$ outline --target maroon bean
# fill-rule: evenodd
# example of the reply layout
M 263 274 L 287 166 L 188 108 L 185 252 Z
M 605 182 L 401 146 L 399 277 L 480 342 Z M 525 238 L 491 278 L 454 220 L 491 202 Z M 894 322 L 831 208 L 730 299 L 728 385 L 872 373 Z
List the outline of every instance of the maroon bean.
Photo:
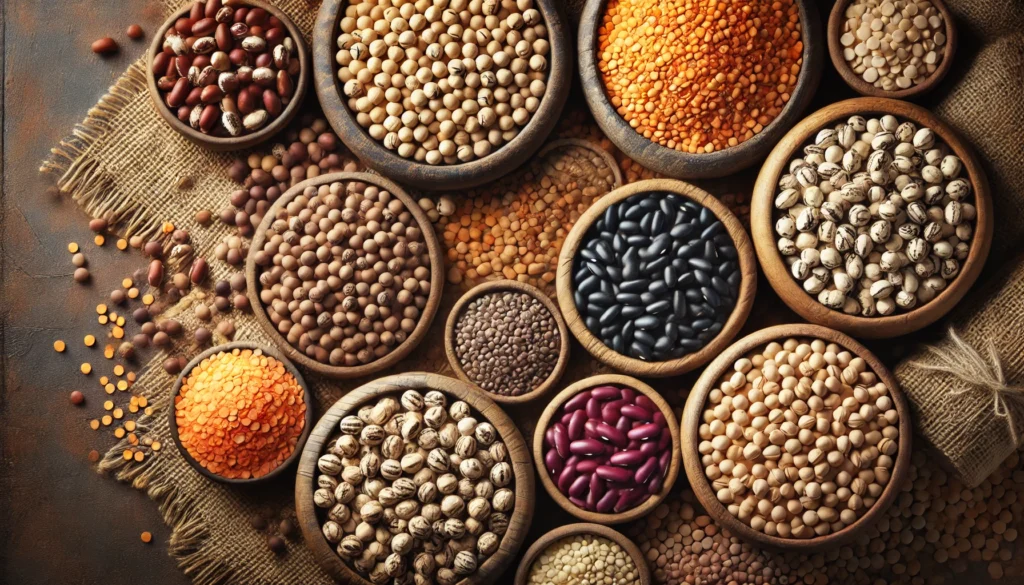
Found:
M 622 388 L 621 391 L 621 397 L 626 403 L 630 404 L 634 402 L 637 395 L 636 391 L 632 389 L 628 388 Z
M 569 497 L 570 502 L 571 502 L 578 507 L 581 508 L 585 509 L 586 505 L 586 501 L 579 498 L 573 497 Z
M 590 485 L 589 487 L 590 493 L 593 497 L 596 505 L 596 501 L 600 499 L 604 494 L 606 487 L 604 482 L 596 473 L 591 475 Z
M 607 513 L 613 509 L 619 497 L 619 490 L 614 489 L 610 489 L 600 499 L 595 507 L 596 511 L 600 513 Z
M 166 71 L 173 58 L 173 54 L 162 52 L 156 55 L 153 60 L 152 72 L 156 75 L 163 75 Z
M 573 441 L 569 444 L 568 448 L 571 453 L 579 455 L 595 455 L 604 454 L 606 446 L 596 439 L 580 439 L 582 440 Z
M 544 439 L 546 444 L 550 447 L 554 447 L 554 427 L 550 427 L 546 430 Z
M 565 426 L 560 423 L 556 423 L 554 426 L 553 438 L 555 447 L 561 457 L 566 458 L 570 456 L 570 441 Z
M 565 467 L 565 463 L 564 459 L 560 457 L 555 449 L 550 448 L 545 455 L 545 465 L 551 476 L 557 477 Z
M 635 450 L 640 449 L 642 444 L 644 444 L 643 442 L 636 440 L 630 440 L 630 441 L 627 446 L 627 450 Z
M 589 418 L 584 424 L 585 438 L 597 439 L 598 437 L 596 426 L 598 422 Z
M 619 419 L 621 406 L 625 405 L 626 401 L 619 399 L 621 400 L 615 400 L 604 403 L 601 408 L 601 418 L 605 421 L 613 424 Z
M 670 464 L 672 453 L 670 449 L 661 454 L 659 461 L 659 468 L 664 476 L 665 472 L 666 474 Z
M 567 465 L 559 475 L 556 482 L 559 490 L 563 493 L 567 493 L 568 489 L 577 476 L 576 467 Z
M 588 511 L 595 511 L 597 502 L 599 499 L 599 497 L 594 490 L 589 490 L 585 502 L 585 509 Z
M 640 394 L 636 398 L 635 405 L 645 409 L 651 412 L 658 412 L 660 409 L 655 405 L 653 401 L 645 395 Z
M 666 421 L 664 416 L 660 411 L 656 411 L 653 415 L 651 421 L 657 424 L 662 425 L 666 425 Z
M 647 492 L 650 494 L 656 494 L 660 491 L 663 484 L 663 479 L 661 475 L 655 475 L 647 485 Z
M 612 466 L 599 466 L 594 473 L 606 481 L 626 483 L 632 481 L 634 475 L 630 470 Z
M 630 490 L 623 490 L 616 502 L 613 510 L 618 513 L 634 507 L 642 500 L 646 500 L 649 496 L 644 489 L 632 489 Z
M 570 421 L 572 416 L 572 413 L 566 413 L 562 415 L 562 416 L 559 420 L 560 423 L 568 427 Z
M 173 108 L 177 108 L 184 105 L 189 91 L 189 83 L 187 79 L 183 77 L 178 79 L 173 88 L 167 95 L 166 99 L 169 106 Z
M 638 468 L 633 476 L 634 480 L 637 484 L 645 484 L 659 469 L 659 462 L 658 458 L 652 456 L 646 460 L 643 465 Z
M 572 483 L 569 488 L 568 493 L 569 496 L 579 498 L 585 495 L 590 483 L 591 478 L 590 474 L 581 473 Z
M 636 421 L 651 422 L 652 418 L 651 412 L 634 404 L 625 404 L 620 410 L 622 415 Z
M 639 449 L 645 456 L 653 456 L 658 454 L 661 450 L 658 444 L 650 441 L 645 441 L 647 442 L 643 442 Z
M 628 444 L 628 440 L 627 436 L 616 428 L 603 422 L 598 422 L 595 426 L 595 431 L 599 437 L 610 442 L 620 448 L 625 448 Z
M 284 99 L 292 97 L 294 90 L 294 84 L 291 77 L 287 71 L 278 71 L 277 76 L 277 92 L 280 97 Z
M 619 399 L 622 394 L 622 390 L 613 386 L 603 386 L 592 389 L 592 397 L 600 401 L 605 401 Z
M 663 450 L 667 449 L 670 445 L 672 439 L 670 430 L 668 428 L 664 428 L 661 433 L 658 443 L 659 450 Z
M 612 465 L 631 467 L 637 466 L 645 461 L 646 457 L 641 451 L 635 450 L 625 450 L 611 455 L 608 462 Z
M 584 438 L 585 425 L 588 420 L 584 411 L 580 410 L 576 410 L 569 415 L 570 419 L 567 424 L 570 439 L 573 440 Z
M 583 474 L 589 474 L 594 472 L 602 463 L 597 459 L 585 459 L 576 464 L 576 468 L 577 472 Z
M 623 416 L 619 418 L 614 427 L 623 433 L 627 433 L 632 427 L 632 420 Z
M 597 419 L 601 417 L 601 409 L 602 403 L 597 399 L 592 397 L 586 404 L 586 410 L 587 416 L 591 419 Z
M 566 412 L 571 412 L 585 407 L 591 396 L 591 392 L 588 390 L 574 396 L 564 404 L 563 409 Z
M 628 438 L 633 439 L 646 440 L 656 436 L 662 431 L 661 426 L 654 423 L 649 423 L 635 427 L 628 432 Z

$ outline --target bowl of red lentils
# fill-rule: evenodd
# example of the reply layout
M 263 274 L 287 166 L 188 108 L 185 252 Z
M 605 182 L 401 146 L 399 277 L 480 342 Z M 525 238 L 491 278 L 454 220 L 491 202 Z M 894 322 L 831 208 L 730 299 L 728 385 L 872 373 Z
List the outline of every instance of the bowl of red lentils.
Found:
M 748 1 L 703 4 L 698 8 L 679 0 L 587 0 L 578 29 L 579 70 L 586 100 L 597 122 L 609 139 L 629 157 L 657 172 L 676 178 L 717 178 L 746 168 L 763 158 L 782 135 L 799 120 L 818 86 L 824 61 L 824 43 L 815 3 L 806 0 Z
M 219 482 L 233 484 L 247 484 L 268 480 L 281 474 L 297 460 L 313 426 L 312 397 L 305 381 L 293 364 L 277 350 L 254 342 L 239 341 L 214 347 L 196 356 L 182 371 L 173 387 L 169 421 L 172 439 L 187 462 L 202 475 Z

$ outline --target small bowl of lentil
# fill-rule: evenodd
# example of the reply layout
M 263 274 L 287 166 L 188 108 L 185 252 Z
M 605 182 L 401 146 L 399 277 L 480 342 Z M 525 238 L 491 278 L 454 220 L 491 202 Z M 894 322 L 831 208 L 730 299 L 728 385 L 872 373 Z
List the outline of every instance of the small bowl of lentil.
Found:
M 802 121 L 781 140 L 760 170 L 751 199 L 751 233 L 761 267 L 774 290 L 787 305 L 807 321 L 866 338 L 887 338 L 911 333 L 938 320 L 958 303 L 977 280 L 990 250 L 993 233 L 992 201 L 984 171 L 971 148 L 950 126 L 925 109 L 905 101 L 866 97 L 830 104 Z
M 169 411 L 169 426 L 172 439 L 185 460 L 199 473 L 215 481 L 230 484 L 251 484 L 267 481 L 280 475 L 298 459 L 313 425 L 313 400 L 305 380 L 290 360 L 277 350 L 254 342 L 237 341 L 208 349 L 191 360 L 181 372 L 172 388 L 172 405 Z
M 827 26 L 828 46 L 832 63 L 845 82 L 860 95 L 898 99 L 908 99 L 922 95 L 938 85 L 951 68 L 958 41 L 955 20 L 942 0 L 841 0 L 834 3 Z
M 448 360 L 457 377 L 484 391 L 496 402 L 503 404 L 518 404 L 530 401 L 544 394 L 558 382 L 567 367 L 570 346 L 568 329 L 556 304 L 536 287 L 516 281 L 498 280 L 481 283 L 463 295 L 452 308 L 445 328 L 445 347 Z
M 346 146 L 369 167 L 400 182 L 431 190 L 468 188 L 490 182 L 521 166 L 539 149 L 558 121 L 570 91 L 573 63 L 567 23 L 555 0 L 455 0 L 445 3 L 401 1 L 385 9 L 374 0 L 325 0 L 320 8 L 313 36 L 315 89 L 328 120 Z
M 583 379 L 565 388 L 550 401 L 538 420 L 533 439 L 533 452 L 541 482 L 552 499 L 568 513 L 584 521 L 605 524 L 620 524 L 641 518 L 656 507 L 670 493 L 679 473 L 681 455 L 677 419 L 670 406 L 653 388 L 634 378 L 615 374 L 605 374 Z
M 695 10 L 689 2 L 588 0 L 583 10 L 578 31 L 579 71 L 586 100 L 600 128 L 620 150 L 647 168 L 673 178 L 705 178 L 725 176 L 755 164 L 798 119 L 809 104 L 820 81 L 825 51 L 815 1 L 705 3 Z
M 752 246 L 743 226 L 727 207 L 710 194 L 687 183 L 668 179 L 653 179 L 628 184 L 598 199 L 576 222 L 562 247 L 556 280 L 558 303 L 572 333 L 592 356 L 621 372 L 641 377 L 665 377 L 679 375 L 699 367 L 725 348 L 743 325 L 751 310 L 756 289 L 757 268 Z
M 884 516 L 910 474 L 912 431 L 910 408 L 894 377 L 870 351 L 841 332 L 810 324 L 790 324 L 765 328 L 737 341 L 710 364 L 688 394 L 682 418 L 683 462 L 690 485 L 707 512 L 723 527 L 747 541 L 772 548 L 798 552 L 825 550 L 857 538 Z
M 515 576 L 514 585 L 567 585 L 575 583 L 592 583 L 604 585 L 651 585 L 651 575 L 646 560 L 636 544 L 621 533 L 606 526 L 590 523 L 575 523 L 556 528 L 541 536 L 526 552 Z
M 396 184 L 376 174 L 339 172 L 327 174 L 301 182 L 286 192 L 269 208 L 255 234 L 246 263 L 247 294 L 258 321 L 285 354 L 304 367 L 333 378 L 361 377 L 385 370 L 400 361 L 424 339 L 439 306 L 444 280 L 442 252 L 433 227 L 419 205 Z

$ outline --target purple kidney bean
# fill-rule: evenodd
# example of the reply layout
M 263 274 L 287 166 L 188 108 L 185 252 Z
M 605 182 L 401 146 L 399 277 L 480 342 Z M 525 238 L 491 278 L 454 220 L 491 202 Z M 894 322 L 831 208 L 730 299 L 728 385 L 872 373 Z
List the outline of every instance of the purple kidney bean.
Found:
M 591 479 L 591 474 L 581 474 L 573 481 L 568 490 L 568 495 L 578 498 L 583 497 L 589 487 Z
M 622 490 L 617 500 L 613 509 L 615 513 L 619 513 L 632 507 L 633 507 L 635 501 L 640 498 L 636 495 L 637 490 Z M 644 496 L 647 493 L 642 492 Z
M 648 423 L 635 427 L 628 432 L 628 439 L 635 439 L 644 440 L 652 438 L 661 433 L 661 426 L 654 423 Z
M 589 474 L 594 472 L 601 464 L 600 460 L 596 459 L 586 459 L 576 464 L 576 469 L 578 473 L 583 474 Z
M 666 426 L 662 431 L 661 435 L 658 442 L 658 446 L 660 450 L 664 450 L 668 448 L 671 444 L 672 439 L 670 430 Z
M 624 433 L 628 433 L 632 426 L 633 421 L 625 416 L 621 416 L 615 426 L 615 428 Z
M 661 475 L 655 475 L 650 481 L 647 485 L 647 492 L 650 494 L 657 494 L 661 489 L 663 483 L 663 479 Z
M 606 448 L 604 444 L 595 439 L 583 439 L 571 442 L 568 447 L 570 452 L 577 455 L 596 455 L 603 454 Z
M 614 386 L 601 386 L 591 390 L 591 396 L 598 401 L 602 401 L 615 400 L 620 398 L 622 394 L 622 390 Z
M 646 483 L 659 469 L 659 461 L 657 457 L 650 457 L 636 471 L 633 477 L 636 483 L 641 485 Z
M 604 404 L 601 409 L 601 419 L 607 423 L 613 424 L 619 420 L 621 416 L 620 411 L 621 407 L 626 403 L 622 400 L 615 400 Z
M 591 493 L 595 499 L 595 503 L 603 496 L 606 488 L 605 483 L 596 473 L 591 475 L 589 488 Z
M 564 404 L 563 409 L 566 412 L 571 412 L 585 407 L 591 396 L 591 390 L 586 390 L 574 396 Z
M 659 410 L 652 415 L 651 422 L 661 425 L 665 425 L 666 421 L 664 416 Z
M 584 509 L 588 511 L 595 511 L 596 507 L 599 497 L 595 491 L 592 488 L 588 493 L 585 501 L 585 505 Z
M 614 507 L 619 498 L 619 490 L 615 489 L 609 489 L 599 500 L 595 508 L 598 513 L 609 513 Z
M 672 454 L 671 449 L 663 452 L 660 456 L 659 461 L 659 467 L 663 475 L 666 473 L 670 465 L 671 457 Z
M 601 407 L 602 403 L 595 398 L 592 397 L 586 404 L 585 410 L 587 415 L 591 419 L 599 419 L 601 412 Z
M 650 412 L 658 412 L 660 409 L 655 405 L 653 401 L 645 395 L 638 395 L 635 402 L 636 406 L 638 406 L 647 410 Z
M 570 486 L 577 476 L 576 467 L 567 465 L 562 471 L 560 475 L 558 476 L 557 485 L 559 489 L 562 493 L 567 493 Z
M 623 388 L 621 391 L 621 399 L 625 401 L 626 404 L 633 404 L 638 393 L 634 390 L 629 388 Z
M 560 423 L 565 426 L 568 426 L 572 416 L 572 413 L 565 413 L 559 420 Z
M 600 466 L 595 470 L 595 474 L 606 481 L 624 483 L 632 482 L 633 474 L 630 470 L 612 466 Z
M 653 421 L 651 412 L 634 404 L 626 404 L 621 407 L 620 411 L 623 416 L 636 421 L 649 422 Z
M 584 432 L 585 438 L 589 438 L 596 439 L 598 438 L 596 427 L 598 421 L 588 419 L 584 424 Z
M 583 509 L 586 509 L 586 501 L 578 498 L 570 496 L 569 499 L 574 505 Z
M 581 410 L 578 410 L 573 412 L 567 425 L 570 440 L 576 440 L 584 438 L 585 423 L 589 422 L 585 412 Z
M 545 455 L 545 465 L 549 472 L 549 475 L 554 476 L 558 476 L 565 467 L 565 462 L 563 458 L 559 456 L 555 449 L 550 448 Z
M 547 429 L 545 433 L 545 441 L 546 445 L 550 447 L 554 447 L 554 427 L 552 426 Z
M 560 423 L 556 423 L 554 426 L 553 438 L 554 446 L 562 458 L 567 458 L 570 454 L 570 442 L 566 428 Z
M 628 450 L 626 451 L 621 451 L 612 455 L 609 459 L 608 463 L 612 465 L 631 467 L 634 467 L 644 462 L 647 458 L 640 450 Z
M 645 457 L 656 456 L 660 450 L 658 443 L 647 441 L 640 446 L 639 450 Z
M 617 447 L 624 448 L 628 445 L 629 440 L 626 435 L 616 428 L 604 422 L 598 422 L 595 427 L 595 431 L 599 437 L 610 442 Z

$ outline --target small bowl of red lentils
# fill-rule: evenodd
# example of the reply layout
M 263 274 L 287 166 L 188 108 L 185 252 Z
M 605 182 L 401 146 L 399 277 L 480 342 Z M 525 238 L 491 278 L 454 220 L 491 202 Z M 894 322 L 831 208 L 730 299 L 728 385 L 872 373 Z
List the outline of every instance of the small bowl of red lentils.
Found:
M 722 177 L 752 165 L 764 158 L 780 137 L 799 120 L 817 89 L 823 67 L 825 42 L 813 0 L 740 1 L 724 3 L 694 3 L 677 0 L 587 0 L 578 29 L 579 71 L 587 103 L 601 129 L 622 152 L 649 169 L 679 179 Z
M 308 386 L 295 366 L 277 350 L 256 343 L 240 341 L 211 348 L 195 357 L 182 371 L 172 389 L 173 397 L 169 418 L 172 439 L 187 462 L 202 475 L 222 483 L 245 484 L 268 480 L 279 475 L 297 460 L 313 424 L 312 399 Z

